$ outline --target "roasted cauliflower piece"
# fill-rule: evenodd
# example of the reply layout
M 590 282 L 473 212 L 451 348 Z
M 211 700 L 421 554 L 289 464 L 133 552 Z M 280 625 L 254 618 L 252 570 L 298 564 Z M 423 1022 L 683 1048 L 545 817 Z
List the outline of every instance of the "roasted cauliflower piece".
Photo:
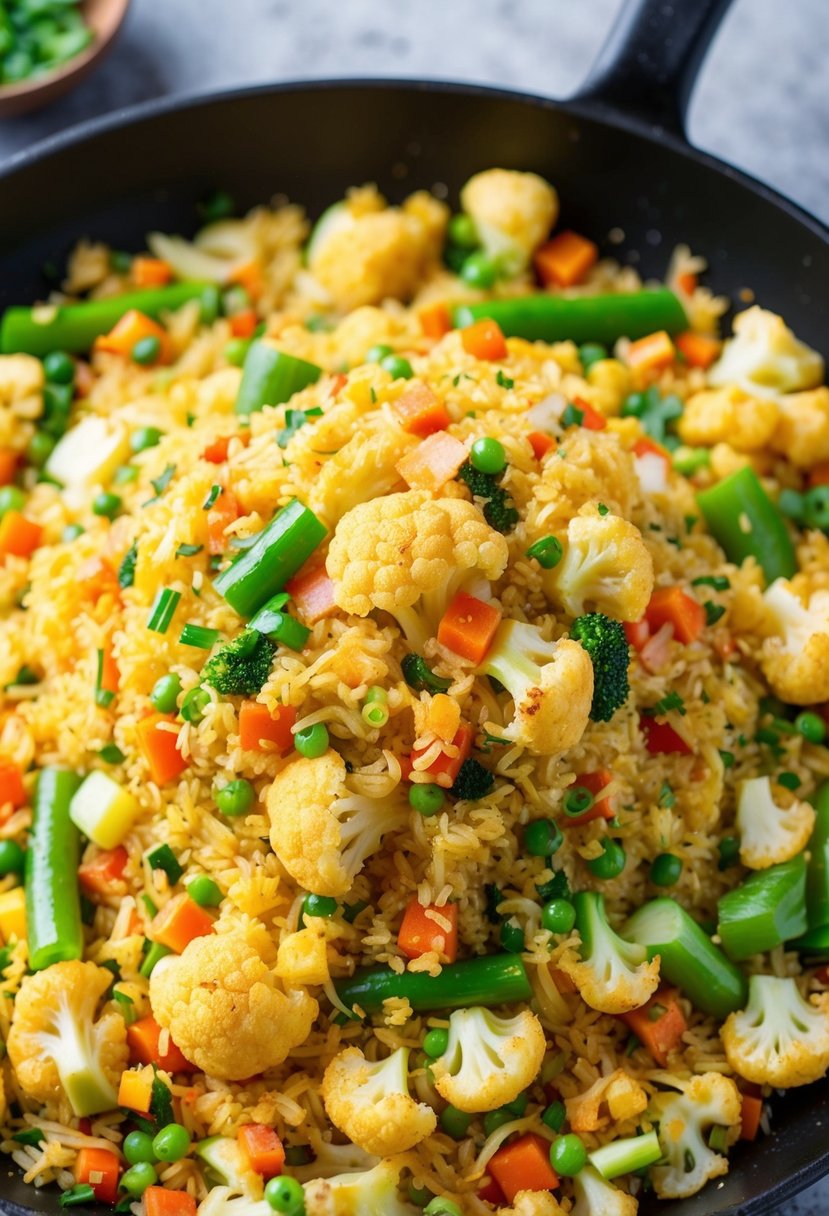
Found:
M 436 1116 L 430 1106 L 411 1098 L 408 1086 L 408 1049 L 401 1047 L 385 1059 L 377 1062 L 369 1062 L 359 1048 L 350 1047 L 339 1053 L 329 1064 L 323 1077 L 321 1091 L 327 1114 L 336 1127 L 359 1147 L 370 1153 L 385 1156 L 407 1151 L 431 1134 L 436 1128 Z
M 484 1007 L 471 1007 L 452 1012 L 449 1021 L 449 1036 L 446 1051 L 431 1064 L 436 1089 L 445 1100 L 461 1110 L 472 1113 L 493 1110 L 512 1101 L 533 1082 L 540 1068 L 546 1045 L 544 1033 L 538 1018 L 527 1009 L 512 1017 L 503 1019 Z
M 330 974 L 328 965 L 327 948 L 328 937 L 323 923 L 319 923 L 320 918 L 315 918 L 315 922 L 285 937 L 279 945 L 276 966 L 277 973 L 284 983 L 289 986 L 321 985 L 327 982 Z
M 349 1173 L 323 1179 L 316 1179 L 305 1184 L 305 1216 L 416 1216 L 419 1210 L 401 1199 L 399 1191 L 400 1176 L 405 1162 L 396 1157 L 383 1160 L 371 1170 L 360 1173 Z
M 816 465 L 829 459 L 829 387 L 823 386 L 812 390 L 783 396 L 778 399 L 778 422 L 770 440 L 770 446 L 776 451 L 781 453 L 793 464 L 803 469 L 810 469 Z
M 573 951 L 565 951 L 558 965 L 573 980 L 583 1000 L 591 1007 L 605 1013 L 620 1014 L 644 1005 L 659 985 L 659 955 L 648 963 L 646 947 L 622 940 L 612 929 L 606 919 L 603 897 L 597 893 L 582 891 L 573 898 L 577 914 L 576 923 L 581 939 L 580 955 L 576 956 Z
M 330 750 L 318 758 L 298 758 L 274 778 L 267 797 L 271 845 L 285 869 L 299 885 L 316 894 L 339 898 L 345 895 L 368 857 L 378 849 L 384 833 L 402 826 L 408 816 L 408 805 L 354 794 L 348 787 L 346 765 L 336 751 Z
M 566 442 L 561 445 L 563 453 L 544 462 L 540 483 L 536 487 L 528 507 L 526 523 L 528 536 L 534 540 L 552 532 L 563 536 L 570 519 L 589 504 L 605 504 L 612 513 L 628 518 L 642 495 L 633 454 L 623 447 L 619 436 L 608 431 L 595 432 L 579 428 L 568 432 Z
M 767 638 L 762 645 L 760 659 L 763 671 L 774 693 L 789 704 L 808 705 L 829 700 L 829 590 L 814 590 L 805 606 L 786 579 L 776 579 L 763 596 L 770 623 L 777 627 L 777 636 Z
M 566 1099 L 567 1117 L 573 1132 L 595 1131 L 606 1125 L 607 1117 L 601 1114 L 602 1107 L 606 1106 L 610 1119 L 616 1122 L 632 1118 L 644 1111 L 648 1104 L 648 1098 L 644 1089 L 622 1069 L 617 1069 L 612 1073 L 599 1079 L 581 1094 Z
M 497 1208 L 497 1216 L 565 1216 L 564 1210 L 553 1195 L 548 1191 L 531 1190 L 527 1189 L 517 1192 L 511 1206 Z
M 325 462 L 314 481 L 307 505 L 330 526 L 335 525 L 345 514 L 361 504 L 380 498 L 404 484 L 395 466 L 416 441 L 399 427 L 383 419 L 370 425 L 367 421 L 362 424 L 360 433 L 356 434 Z
M 636 1216 L 638 1209 L 638 1200 L 633 1196 L 625 1193 L 604 1179 L 592 1165 L 587 1165 L 573 1179 L 575 1198 L 575 1204 L 572 1210 L 572 1216 Z
M 740 837 L 740 861 L 751 869 L 757 870 L 790 860 L 806 847 L 815 823 L 815 811 L 810 804 L 791 796 L 788 806 L 778 806 L 773 794 L 769 776 L 763 776 L 744 781 L 739 791 L 736 822 Z
M 738 452 L 753 452 L 766 446 L 775 432 L 780 414 L 777 402 L 768 398 L 750 396 L 734 384 L 719 388 L 695 393 L 688 399 L 678 423 L 678 430 L 683 442 L 691 446 L 712 446 L 718 443 L 727 443 Z
M 740 1094 L 734 1082 L 718 1073 L 710 1072 L 691 1078 L 681 1093 L 660 1093 L 652 1101 L 652 1114 L 659 1124 L 658 1138 L 668 1164 L 651 1167 L 651 1178 L 657 1195 L 664 1199 L 685 1198 L 696 1193 L 710 1179 L 724 1175 L 729 1171 L 727 1158 L 709 1148 L 707 1141 L 708 1127 L 719 1125 L 735 1133 L 740 1120 L 741 1104 Z
M 545 578 L 545 588 L 560 601 L 568 613 L 577 616 L 586 611 L 597 611 L 618 620 L 633 622 L 642 618 L 652 593 L 654 582 L 653 561 L 638 529 L 629 521 L 609 513 L 605 515 L 582 515 L 574 517 L 568 526 L 564 558 Z
M 829 992 L 814 997 L 811 1004 L 802 997 L 794 978 L 752 974 L 749 980 L 749 997 L 745 1010 L 730 1014 L 720 1032 L 727 1059 L 733 1070 L 748 1081 L 777 1088 L 789 1088 L 811 1083 L 823 1077 L 829 1067 Z
M 21 1088 L 28 1097 L 54 1109 L 64 1097 L 77 1117 L 85 1117 L 111 1109 L 117 1105 L 117 1082 L 127 1063 L 126 1028 L 121 1013 L 109 1011 L 96 1018 L 96 1012 L 112 980 L 112 973 L 90 962 L 69 961 L 58 963 L 25 978 L 15 999 L 12 1023 L 7 1045 L 9 1057 Z
M 535 251 L 546 239 L 558 216 L 559 204 L 556 190 L 541 177 L 533 173 L 499 169 L 491 169 L 472 176 L 463 188 L 460 197 L 462 208 L 473 220 L 479 239 L 487 254 L 497 262 L 504 277 L 513 277 L 527 268 Z
M 536 754 L 550 755 L 565 751 L 578 743 L 586 728 L 592 706 L 594 691 L 593 665 L 585 649 L 573 640 L 546 641 L 535 626 L 511 620 L 501 622 L 485 661 L 478 670 L 481 674 L 493 677 L 507 688 L 515 703 L 513 720 L 499 732 L 506 738 L 524 746 Z
M 420 649 L 432 634 L 454 593 L 474 575 L 490 580 L 497 579 L 505 568 L 509 550 L 505 538 L 488 526 L 477 507 L 462 499 L 432 499 L 423 491 L 407 491 L 372 500 L 354 508 L 341 518 L 330 546 L 326 568 L 335 585 L 335 600 L 342 610 L 363 617 L 376 608 L 393 614 L 413 648 Z
M 43 408 L 42 398 L 45 376 L 41 360 L 26 354 L 0 355 L 0 408 L 11 408 L 22 417 L 33 418 L 40 416 Z
M 708 381 L 714 387 L 736 384 L 750 395 L 771 396 L 812 388 L 822 381 L 825 363 L 819 354 L 797 339 L 780 316 L 756 305 L 735 317 L 733 324 L 734 336 L 725 342 L 720 358 L 709 368 Z
M 193 939 L 180 956 L 167 958 L 155 967 L 150 982 L 150 1000 L 154 1017 L 196 1067 L 221 1080 L 242 1080 L 280 1064 L 291 1050 L 306 1040 L 318 1010 L 317 1003 L 303 989 L 284 990 L 273 968 L 276 951 L 264 926 L 247 922 L 226 931 Z

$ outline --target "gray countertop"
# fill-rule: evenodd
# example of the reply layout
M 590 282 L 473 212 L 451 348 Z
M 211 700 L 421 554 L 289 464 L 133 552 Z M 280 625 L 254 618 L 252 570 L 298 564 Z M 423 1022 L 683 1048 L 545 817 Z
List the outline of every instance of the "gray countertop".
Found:
M 394 4 L 372 0 L 164 0 L 135 0 L 116 49 L 101 69 L 68 98 L 40 114 L 0 123 L 0 160 L 67 125 L 162 94 L 290 78 L 370 75 L 453 78 L 498 84 L 561 97 L 576 89 L 619 6 L 619 0 L 397 0 Z M 826 0 L 735 0 L 702 72 L 691 111 L 690 136 L 695 143 L 774 186 L 825 221 L 829 221 L 829 99 L 825 68 L 829 13 Z M 788 1216 L 822 1216 L 829 1211 L 829 1182 L 812 1188 L 780 1210 Z

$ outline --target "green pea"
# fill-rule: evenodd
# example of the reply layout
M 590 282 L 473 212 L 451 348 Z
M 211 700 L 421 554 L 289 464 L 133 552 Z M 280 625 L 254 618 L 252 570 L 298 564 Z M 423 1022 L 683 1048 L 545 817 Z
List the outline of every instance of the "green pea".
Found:
M 546 857 L 553 855 L 560 847 L 563 842 L 563 834 L 554 820 L 542 819 L 529 823 L 524 830 L 524 848 L 531 856 Z
M 393 380 L 413 378 L 414 373 L 411 364 L 407 359 L 401 356 L 393 354 L 388 354 L 380 361 L 380 366 L 391 375 Z
M 464 282 L 473 287 L 483 289 L 492 288 L 498 276 L 498 268 L 496 262 L 488 255 L 480 250 L 471 253 L 465 259 L 461 268 L 460 276 Z
M 409 802 L 413 809 L 425 817 L 431 817 L 438 813 L 445 803 L 445 791 L 436 784 L 413 784 L 410 788 L 408 798 Z
M 535 559 L 543 569 L 553 569 L 559 564 L 563 555 L 563 546 L 556 536 L 551 535 L 543 538 L 533 544 L 526 552 L 526 556 Z
M 433 1197 L 433 1192 L 425 1187 L 419 1187 L 415 1186 L 413 1181 L 409 1183 L 407 1192 L 410 1202 L 423 1209 Z
M 568 900 L 559 898 L 551 900 L 544 905 L 542 909 L 541 921 L 542 927 L 555 934 L 567 934 L 571 932 L 574 926 L 576 913 L 573 904 Z
M 122 505 L 122 498 L 114 493 L 102 491 L 95 496 L 92 502 L 92 511 L 95 515 L 107 518 L 111 520 L 116 516 Z
M 217 907 L 222 903 L 223 893 L 216 882 L 206 875 L 198 875 L 187 884 L 187 893 L 194 902 L 202 907 Z
M 9 485 L 0 487 L 0 518 L 10 510 L 21 512 L 26 504 L 26 497 L 22 490 L 15 486 Z
M 520 953 L 525 947 L 525 937 L 524 930 L 515 918 L 512 917 L 502 923 L 499 936 L 500 943 L 504 950 L 510 953 Z
M 15 874 L 19 875 L 23 873 L 25 861 L 25 853 L 19 844 L 11 840 L 0 841 L 0 876 Z
M 829 485 L 819 485 L 809 489 L 805 496 L 804 511 L 805 523 L 810 527 L 825 530 L 829 529 Z
M 141 1131 L 133 1131 L 126 1136 L 122 1146 L 124 1155 L 128 1163 L 132 1165 L 143 1163 L 154 1163 L 157 1159 L 153 1150 L 153 1137 Z
M 505 469 L 507 461 L 503 445 L 496 438 L 484 437 L 477 440 L 472 446 L 470 453 L 470 462 L 477 470 L 486 474 L 497 475 Z
M 554 1169 L 560 1176 L 571 1177 L 576 1175 L 587 1165 L 587 1151 L 580 1137 L 571 1133 L 557 1138 L 550 1146 L 550 1161 Z
M 381 363 L 383 359 L 393 355 L 393 348 L 385 344 L 376 344 L 370 348 L 366 354 L 365 359 L 365 363 Z
M 781 513 L 799 523 L 803 522 L 805 518 L 806 502 L 806 496 L 798 491 L 787 488 L 781 491 L 777 504 Z
M 156 1183 L 157 1179 L 155 1168 L 150 1162 L 139 1162 L 129 1168 L 122 1176 L 119 1185 L 127 1194 L 136 1198 L 142 1196 L 147 1189 Z
M 43 361 L 44 374 L 47 380 L 53 383 L 67 385 L 72 384 L 75 378 L 75 363 L 69 354 L 63 351 L 53 351 L 46 355 Z
M 608 351 L 604 346 L 598 343 L 585 343 L 579 347 L 579 356 L 584 372 L 588 373 L 593 364 L 608 358 Z
M 113 477 L 113 485 L 122 485 L 129 484 L 136 480 L 138 476 L 138 467 L 128 464 L 118 468 Z
M 466 249 L 473 249 L 477 246 L 479 239 L 475 224 L 471 217 L 465 213 L 458 213 L 450 219 L 447 231 L 448 240 L 454 245 Z
M 190 1152 L 191 1140 L 186 1128 L 176 1123 L 170 1123 L 160 1131 L 156 1135 L 152 1142 L 152 1148 L 158 1160 L 167 1163 L 174 1163 L 180 1160 Z
M 148 366 L 157 362 L 161 351 L 161 341 L 156 335 L 150 335 L 139 340 L 133 347 L 131 353 L 132 360 L 142 366 Z
M 815 744 L 822 744 L 826 737 L 826 725 L 819 715 L 805 710 L 794 719 L 794 726 L 798 733 L 808 742 Z
M 229 781 L 224 787 L 215 791 L 214 797 L 219 810 L 227 817 L 238 817 L 247 813 L 253 805 L 255 798 L 255 790 L 251 783 L 242 777 Z
M 294 734 L 294 747 L 299 754 L 307 758 L 317 758 L 325 754 L 329 746 L 329 733 L 324 723 L 319 722 L 304 728 Z
M 622 845 L 611 838 L 605 838 L 602 842 L 603 853 L 586 863 L 587 867 L 594 876 L 601 879 L 611 879 L 617 877 L 623 872 L 626 862 L 626 854 Z
M 338 906 L 336 898 L 309 893 L 303 900 L 303 912 L 305 916 L 324 918 L 329 918 L 335 915 Z
M 265 1187 L 264 1197 L 268 1205 L 276 1212 L 286 1216 L 304 1216 L 305 1211 L 304 1192 L 302 1185 L 293 1177 L 287 1175 L 283 1175 L 269 1180 Z
M 163 432 L 158 428 L 150 426 L 146 426 L 132 433 L 130 437 L 130 447 L 133 453 L 138 453 L 150 449 L 158 444 L 163 436 Z
M 66 526 L 63 530 L 61 537 L 62 543 L 70 543 L 84 533 L 84 528 L 80 525 L 75 523 Z
M 448 1046 L 449 1035 L 447 1030 L 442 1028 L 437 1028 L 430 1031 L 425 1035 L 422 1046 L 425 1053 L 433 1059 L 437 1059 L 444 1054 Z
M 436 1196 L 428 1202 L 424 1210 L 424 1216 L 462 1216 L 461 1208 L 452 1200 L 442 1196 Z
M 683 867 L 683 860 L 674 854 L 665 852 L 658 855 L 653 861 L 650 868 L 650 879 L 653 884 L 662 887 L 673 886 L 680 878 Z
M 517 1097 L 510 1102 L 504 1105 L 504 1109 L 508 1110 L 516 1117 L 520 1117 L 525 1114 L 529 1101 L 529 1096 L 526 1091 L 518 1094 Z
M 489 1112 L 484 1117 L 483 1123 L 485 1135 L 488 1137 L 505 1124 L 514 1120 L 516 1116 L 505 1107 L 503 1107 Z
M 244 363 L 251 345 L 251 339 L 235 338 L 228 341 L 224 348 L 224 354 L 225 358 L 232 366 L 241 367 Z
M 210 701 L 210 695 L 205 688 L 198 686 L 191 689 L 185 694 L 181 704 L 180 711 L 181 717 L 186 721 L 194 723 L 200 722 Z
M 718 848 L 719 855 L 718 870 L 724 870 L 736 864 L 739 858 L 740 843 L 739 838 L 732 836 L 726 836 L 721 839 Z
M 554 1131 L 559 1132 L 566 1119 L 566 1109 L 562 1101 L 555 1100 L 545 1109 L 541 1117 L 543 1123 Z
M 28 462 L 36 467 L 42 467 L 48 459 L 56 443 L 56 438 L 43 430 L 37 430 L 29 440 L 26 450 L 26 455 Z
M 441 1114 L 439 1121 L 441 1129 L 453 1139 L 459 1140 L 465 1137 L 473 1116 L 449 1104 Z
M 150 694 L 150 700 L 154 708 L 161 713 L 172 713 L 176 711 L 178 698 L 181 692 L 181 680 L 176 674 L 168 673 L 156 681 Z

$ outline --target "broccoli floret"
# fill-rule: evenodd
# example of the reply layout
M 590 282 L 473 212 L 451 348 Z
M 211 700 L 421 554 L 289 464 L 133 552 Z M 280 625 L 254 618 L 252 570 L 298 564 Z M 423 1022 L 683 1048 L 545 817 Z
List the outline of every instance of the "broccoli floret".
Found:
M 132 586 L 134 582 L 136 562 L 137 562 L 137 546 L 134 542 L 127 551 L 119 567 L 118 574 L 118 583 L 120 588 L 124 589 Z
M 492 773 L 474 758 L 469 758 L 464 761 L 450 790 L 451 795 L 458 799 L 474 800 L 482 798 L 494 787 L 494 777 Z
M 222 647 L 206 664 L 202 672 L 202 679 L 223 695 L 251 695 L 260 691 L 269 676 L 272 660 L 277 647 L 268 637 L 254 630 L 247 629 Z
M 499 475 L 487 474 L 479 471 L 468 460 L 459 469 L 458 476 L 468 487 L 475 498 L 483 500 L 483 512 L 486 522 L 494 529 L 503 534 L 512 530 L 518 522 L 519 514 L 509 498 L 508 494 L 499 484 Z
M 626 702 L 630 689 L 628 677 L 629 655 L 628 643 L 622 624 L 600 613 L 590 613 L 575 619 L 570 633 L 586 650 L 593 664 L 594 680 L 594 690 L 590 716 L 592 720 L 600 722 L 609 721 L 617 709 Z
M 401 669 L 406 683 L 416 691 L 446 692 L 453 682 L 449 679 L 436 676 L 421 656 L 414 654 L 406 654 L 401 663 Z

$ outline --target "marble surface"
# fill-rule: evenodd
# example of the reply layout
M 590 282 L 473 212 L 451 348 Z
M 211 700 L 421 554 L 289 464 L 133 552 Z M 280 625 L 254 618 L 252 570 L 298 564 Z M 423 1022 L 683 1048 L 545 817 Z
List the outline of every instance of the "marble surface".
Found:
M 576 89 L 619 6 L 619 0 L 397 0 L 392 4 L 378 0 L 170 0 L 135 0 L 116 48 L 101 69 L 68 98 L 41 113 L 0 123 L 0 161 L 70 124 L 160 95 L 278 79 L 363 75 L 453 78 L 504 85 L 562 98 Z M 704 66 L 690 113 L 691 141 L 757 176 L 829 223 L 829 97 L 824 66 L 829 20 L 828 0 L 735 0 Z M 780 1216 L 822 1216 L 829 1211 L 829 1180 L 784 1205 Z

